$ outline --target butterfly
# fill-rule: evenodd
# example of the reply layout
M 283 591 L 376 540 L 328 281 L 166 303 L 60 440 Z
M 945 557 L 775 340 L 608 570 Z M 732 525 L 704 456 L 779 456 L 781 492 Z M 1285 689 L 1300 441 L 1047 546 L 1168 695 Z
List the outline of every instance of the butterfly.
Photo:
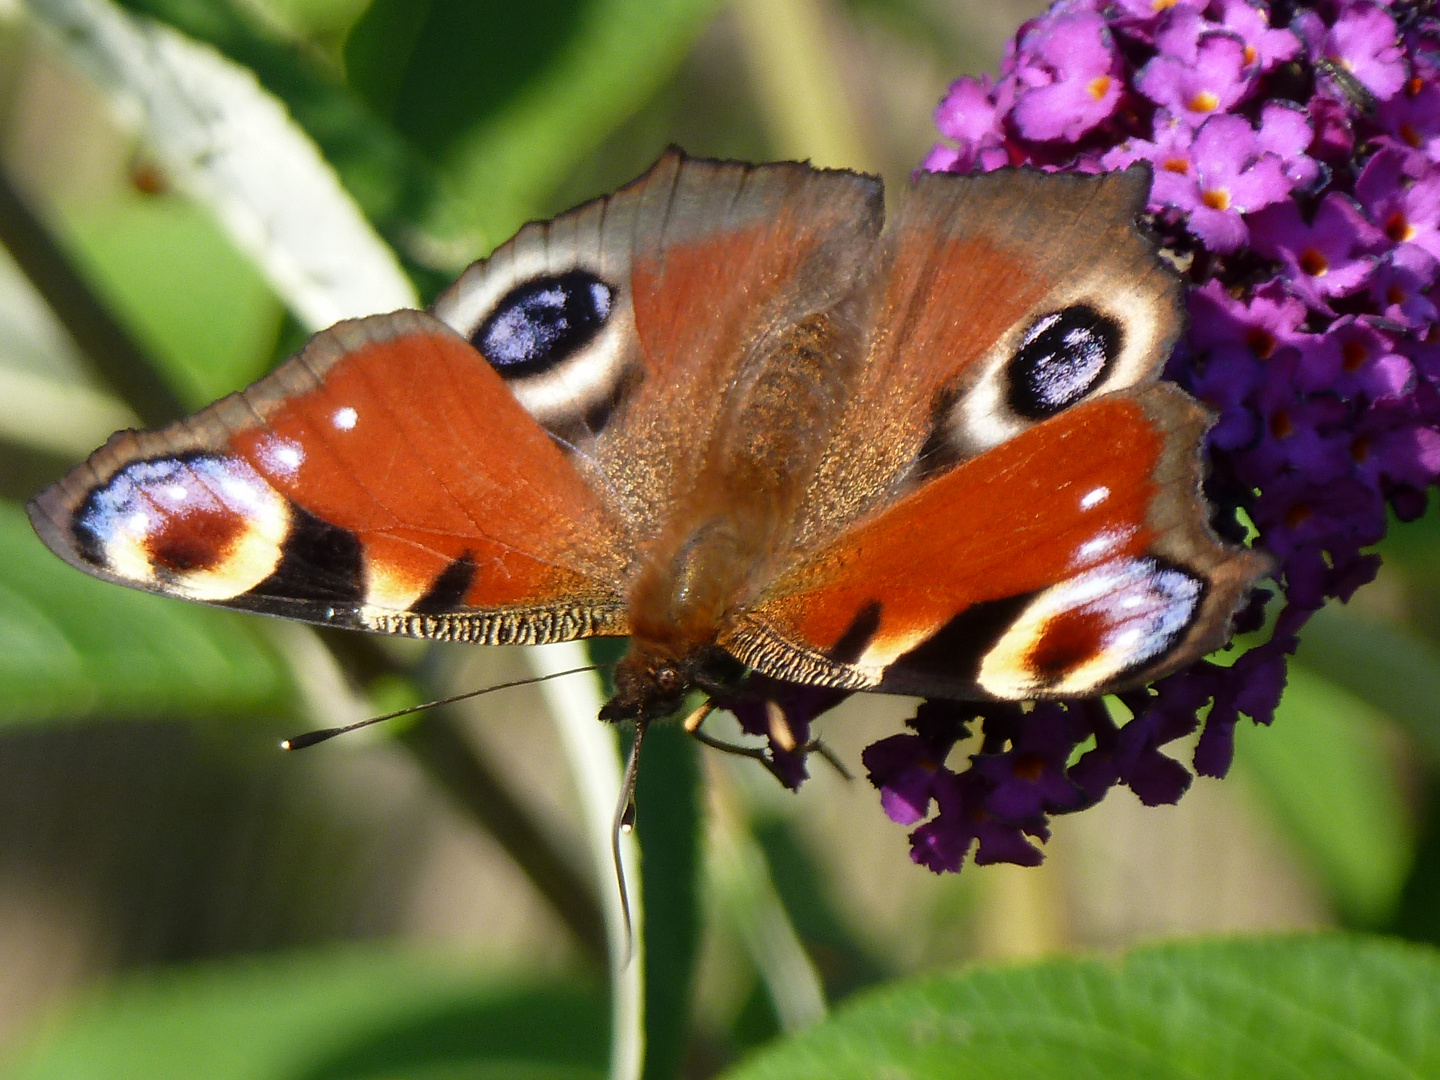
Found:
M 693 159 L 672 149 L 635 182 L 549 221 L 533 223 L 466 272 L 426 311 L 401 311 L 337 323 L 256 384 L 158 432 L 123 431 L 28 506 L 35 531 L 58 556 L 95 577 L 169 596 L 321 624 L 435 640 L 526 645 L 600 636 L 629 636 L 603 718 L 644 723 L 675 713 L 697 687 L 721 702 L 747 683 L 1005 702 L 1096 695 L 1151 682 L 1224 644 L 1232 616 L 1269 564 L 1262 555 L 1218 540 L 1201 489 L 1207 410 L 1158 374 L 1184 326 L 1181 283 L 1136 224 L 1149 194 L 1147 167 L 1093 176 L 1006 169 L 982 175 L 921 174 L 888 223 L 879 179 L 795 163 L 751 164 Z

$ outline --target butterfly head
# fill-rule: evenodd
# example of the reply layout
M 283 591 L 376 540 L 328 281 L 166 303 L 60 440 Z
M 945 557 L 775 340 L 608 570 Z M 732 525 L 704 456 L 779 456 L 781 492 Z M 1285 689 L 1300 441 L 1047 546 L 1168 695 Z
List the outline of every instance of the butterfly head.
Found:
M 695 683 L 695 677 L 690 664 L 672 650 L 660 645 L 636 642 L 616 667 L 614 675 L 615 692 L 599 713 L 602 720 L 613 722 L 632 719 L 644 723 L 671 715 L 680 709 L 686 695 Z

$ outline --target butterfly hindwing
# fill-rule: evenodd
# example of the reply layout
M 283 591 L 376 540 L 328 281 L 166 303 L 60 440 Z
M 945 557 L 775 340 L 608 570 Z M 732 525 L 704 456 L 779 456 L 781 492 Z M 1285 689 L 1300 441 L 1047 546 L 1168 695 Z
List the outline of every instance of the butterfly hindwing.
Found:
M 1265 560 L 1220 544 L 1205 524 L 1197 446 L 1209 419 L 1203 409 L 1173 386 L 1154 385 L 1117 392 L 1076 406 L 934 479 L 802 561 L 770 586 L 745 616 L 727 647 L 744 661 L 773 676 L 834 685 L 949 698 L 1026 699 L 1088 695 L 1151 679 L 1221 645 L 1229 619 Z
M 340 324 L 311 339 L 303 352 L 250 388 L 158 433 L 121 432 L 79 469 L 31 503 L 32 522 L 51 548 L 88 573 L 151 591 L 312 621 L 408 635 L 482 641 L 540 641 L 626 631 L 619 582 L 630 557 L 625 534 L 550 437 L 531 420 L 488 364 L 449 328 L 421 312 L 399 312 Z
M 1094 694 L 1158 677 L 1222 644 L 1233 612 L 1267 563 L 1214 538 L 1202 497 L 1200 447 L 1209 416 L 1183 392 L 1155 381 L 1184 324 L 1180 281 L 1135 225 L 1149 194 L 1149 173 L 1137 168 L 1100 177 L 1007 170 L 980 176 L 921 175 L 883 236 L 868 353 L 800 512 L 795 559 L 759 592 L 721 640 L 734 655 L 770 676 L 841 687 L 954 698 L 1026 699 Z

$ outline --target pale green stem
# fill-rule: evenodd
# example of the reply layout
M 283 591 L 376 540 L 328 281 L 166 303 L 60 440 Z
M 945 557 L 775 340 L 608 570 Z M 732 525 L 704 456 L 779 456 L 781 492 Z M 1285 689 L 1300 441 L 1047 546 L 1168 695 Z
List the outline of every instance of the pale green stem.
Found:
M 629 934 L 618 888 L 613 885 L 615 872 L 612 844 L 614 816 L 624 775 L 615 728 L 596 719 L 602 702 L 598 677 L 590 673 L 539 683 L 563 744 L 580 798 L 586 839 L 599 883 L 609 946 L 612 1000 L 611 1080 L 640 1080 L 645 1052 L 644 1011 L 642 882 L 638 847 L 632 834 L 624 834 L 619 845 L 630 905 Z M 583 666 L 589 661 L 579 642 L 538 647 L 528 652 L 534 673 L 541 675 Z
M 232 240 L 255 261 L 277 293 L 308 328 L 319 329 L 338 320 L 415 305 L 414 291 L 395 257 L 345 191 L 330 164 L 277 98 L 265 91 L 251 71 L 161 23 L 134 16 L 107 0 L 29 0 L 27 10 L 65 57 L 83 71 L 110 102 L 117 117 L 134 122 L 174 185 L 210 209 Z
M 812 162 L 817 165 L 875 172 L 879 170 L 866 144 L 847 99 L 838 61 L 830 44 L 822 7 L 818 0 L 732 0 L 732 10 L 737 24 L 751 82 L 776 149 L 781 157 Z
M 64 382 L 17 368 L 0 366 L 0 440 L 67 459 L 82 458 L 118 429 L 137 425 L 140 421 L 118 399 L 80 384 Z

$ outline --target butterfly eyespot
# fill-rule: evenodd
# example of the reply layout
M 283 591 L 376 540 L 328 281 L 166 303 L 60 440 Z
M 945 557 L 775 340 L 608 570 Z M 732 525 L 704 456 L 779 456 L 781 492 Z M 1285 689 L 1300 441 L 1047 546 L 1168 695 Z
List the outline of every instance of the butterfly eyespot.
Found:
M 542 372 L 590 343 L 608 321 L 615 304 L 615 289 L 584 269 L 564 273 L 536 278 L 517 286 L 504 295 L 473 336 L 472 342 L 492 365 L 508 377 Z
M 1120 323 L 1087 304 L 1076 304 L 1038 318 L 1025 333 L 1015 354 L 1008 363 L 1008 403 L 1015 413 L 1036 421 L 1052 416 L 1086 397 L 1101 381 L 1120 354 L 1124 340 Z
M 124 580 L 145 586 L 163 584 L 167 590 L 193 599 L 226 600 L 256 587 L 280 565 L 294 518 L 286 501 L 242 458 L 199 454 L 134 461 L 90 491 L 75 513 L 72 527 L 78 552 L 91 563 Z
M 982 688 L 999 697 L 1014 699 L 1089 693 L 1163 656 L 1184 634 L 1198 614 L 1206 586 L 1204 580 L 1188 570 L 1156 559 L 1122 557 L 1109 561 L 1040 592 L 1011 623 L 982 660 L 977 679 Z

